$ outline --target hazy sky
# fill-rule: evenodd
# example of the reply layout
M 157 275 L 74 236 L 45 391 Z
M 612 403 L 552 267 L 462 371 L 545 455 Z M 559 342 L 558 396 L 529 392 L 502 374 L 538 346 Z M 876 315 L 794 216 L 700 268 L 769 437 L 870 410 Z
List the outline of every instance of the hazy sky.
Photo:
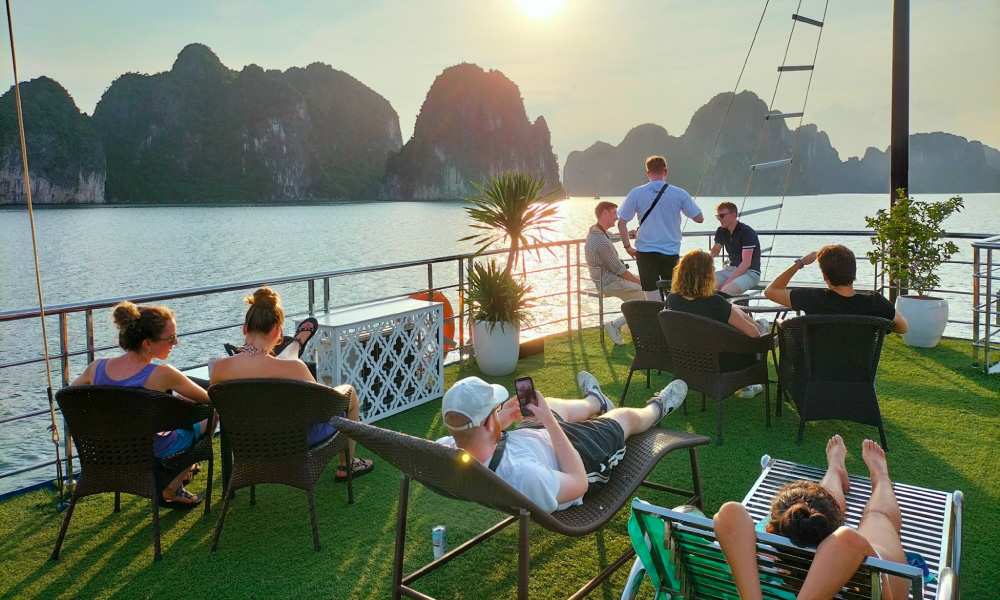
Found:
M 267 69 L 284 69 L 320 61 L 349 73 L 388 99 L 399 114 L 404 140 L 410 137 L 418 111 L 434 78 L 449 66 L 465 61 L 501 71 L 519 86 L 530 118 L 546 117 L 561 167 L 569 151 L 585 149 L 599 139 L 616 145 L 633 126 L 652 121 L 676 135 L 683 133 L 693 112 L 717 93 L 733 90 L 765 3 L 761 0 L 653 1 L 623 0 L 568 0 L 551 18 L 531 19 L 515 0 L 326 0 L 212 0 L 153 2 L 146 0 L 11 0 L 21 80 L 47 75 L 64 85 L 82 110 L 91 114 L 103 91 L 123 72 L 155 73 L 169 69 L 181 48 L 192 41 L 206 44 L 233 70 L 254 62 Z M 913 0 L 911 11 L 911 132 L 946 131 L 1000 147 L 1000 0 Z M 885 0 L 831 0 L 805 116 L 829 134 L 842 159 L 863 153 L 868 146 L 887 147 L 889 136 L 892 2 Z M 797 1 L 771 0 L 740 88 L 771 100 Z M 788 113 L 800 110 L 809 73 L 785 73 L 774 107 Z M 787 64 L 810 64 L 819 29 L 798 24 L 790 48 Z M 801 14 L 821 20 L 826 2 L 802 0 Z M 0 89 L 13 84 L 8 47 L 3 46 Z

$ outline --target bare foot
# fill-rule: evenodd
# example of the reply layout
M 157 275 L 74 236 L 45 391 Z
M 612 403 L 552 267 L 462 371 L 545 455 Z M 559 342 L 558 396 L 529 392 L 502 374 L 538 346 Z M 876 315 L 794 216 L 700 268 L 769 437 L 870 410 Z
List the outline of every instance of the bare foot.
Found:
M 887 464 L 884 451 L 878 443 L 872 440 L 863 440 L 862 457 L 869 469 L 873 485 L 877 479 L 878 481 L 889 480 Z
M 839 478 L 845 495 L 850 489 L 850 483 L 846 467 L 845 461 L 847 450 L 845 443 L 840 435 L 836 434 L 830 439 L 826 448 L 826 452 L 828 463 L 828 472 L 834 472 Z

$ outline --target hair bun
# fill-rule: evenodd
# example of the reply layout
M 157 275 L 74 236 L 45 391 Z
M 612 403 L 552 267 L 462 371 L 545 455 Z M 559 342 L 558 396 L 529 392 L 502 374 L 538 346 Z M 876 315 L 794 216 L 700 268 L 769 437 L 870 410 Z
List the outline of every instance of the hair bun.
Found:
M 112 315 L 112 319 L 115 325 L 120 331 L 127 329 L 135 324 L 139 319 L 141 315 L 138 307 L 133 303 L 129 301 L 123 301 L 113 307 Z
M 274 309 L 279 303 L 279 298 L 277 293 L 265 286 L 254 291 L 253 295 L 245 298 L 245 302 L 251 306 L 266 309 Z

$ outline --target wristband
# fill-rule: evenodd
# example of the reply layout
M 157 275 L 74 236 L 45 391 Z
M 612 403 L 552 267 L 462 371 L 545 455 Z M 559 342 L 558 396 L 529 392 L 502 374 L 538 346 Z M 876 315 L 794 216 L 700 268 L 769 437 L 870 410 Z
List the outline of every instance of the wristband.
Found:
M 801 258 L 797 258 L 793 261 L 801 268 L 804 268 L 804 263 Z

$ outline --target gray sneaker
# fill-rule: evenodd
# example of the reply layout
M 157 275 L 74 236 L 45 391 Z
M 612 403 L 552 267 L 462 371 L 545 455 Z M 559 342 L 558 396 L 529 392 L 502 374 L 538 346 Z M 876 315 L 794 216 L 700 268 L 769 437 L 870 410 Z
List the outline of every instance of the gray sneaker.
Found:
M 688 386 L 683 380 L 677 379 L 670 382 L 659 394 L 648 401 L 647 404 L 657 404 L 660 410 L 660 416 L 657 423 L 671 413 L 683 403 L 688 393 Z
M 603 414 L 616 407 L 614 404 L 602 391 L 597 380 L 593 375 L 586 371 L 582 371 L 578 373 L 577 380 L 578 386 L 584 397 L 592 395 L 596 397 L 600 401 L 601 409 L 599 414 Z
M 615 345 L 626 345 L 621 333 L 620 329 L 615 326 L 613 322 L 610 321 L 606 323 L 605 322 L 604 326 L 606 333 Z

